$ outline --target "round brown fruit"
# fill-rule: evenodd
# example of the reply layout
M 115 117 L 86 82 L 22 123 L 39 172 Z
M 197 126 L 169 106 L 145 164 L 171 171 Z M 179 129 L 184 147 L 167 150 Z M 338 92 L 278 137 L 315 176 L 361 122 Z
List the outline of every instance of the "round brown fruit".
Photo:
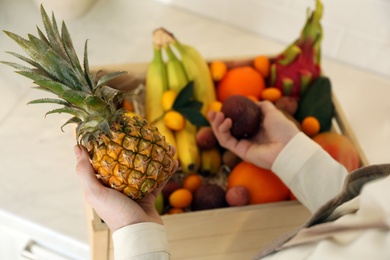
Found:
M 275 102 L 275 106 L 279 109 L 286 112 L 291 115 L 294 115 L 297 110 L 298 106 L 298 104 L 297 99 L 288 96 L 284 96 L 280 98 Z
M 196 142 L 199 148 L 202 149 L 210 149 L 216 147 L 218 142 L 211 127 L 207 126 L 203 127 L 201 127 L 196 134 Z
M 249 138 L 256 134 L 260 130 L 260 125 L 263 119 L 263 115 L 259 107 L 250 99 L 244 96 L 238 95 L 234 95 L 226 99 L 223 103 L 221 111 L 223 112 L 226 117 L 231 118 L 233 123 L 231 129 L 231 135 L 238 139 Z
M 226 193 L 226 200 L 229 206 L 243 206 L 248 204 L 249 202 L 249 193 L 248 189 L 243 186 L 233 186 L 235 187 L 231 187 Z
M 231 169 L 233 169 L 241 160 L 241 158 L 231 151 L 230 150 L 226 150 L 223 152 L 222 159 L 222 163 Z
M 194 194 L 192 208 L 194 210 L 202 210 L 220 208 L 226 206 L 225 195 L 225 191 L 218 185 L 209 183 L 207 184 L 201 185 L 195 192 Z

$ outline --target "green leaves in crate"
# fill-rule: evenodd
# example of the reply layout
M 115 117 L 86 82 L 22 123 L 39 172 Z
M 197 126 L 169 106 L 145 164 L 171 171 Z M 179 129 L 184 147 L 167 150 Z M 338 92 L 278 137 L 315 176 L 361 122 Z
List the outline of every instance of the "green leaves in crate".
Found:
M 318 77 L 312 84 L 308 89 L 305 94 L 301 99 L 299 103 L 298 109 L 294 117 L 300 122 L 307 116 L 312 116 L 316 117 L 319 121 L 321 126 L 320 132 L 329 131 L 331 127 L 331 122 L 334 115 L 334 109 L 332 101 L 331 84 L 329 78 L 325 77 Z
M 200 110 L 203 104 L 203 103 L 199 101 L 194 99 L 194 82 L 190 81 L 178 94 L 173 104 L 172 109 L 180 113 L 194 125 L 197 126 L 208 126 L 209 124 L 206 118 L 201 114 Z

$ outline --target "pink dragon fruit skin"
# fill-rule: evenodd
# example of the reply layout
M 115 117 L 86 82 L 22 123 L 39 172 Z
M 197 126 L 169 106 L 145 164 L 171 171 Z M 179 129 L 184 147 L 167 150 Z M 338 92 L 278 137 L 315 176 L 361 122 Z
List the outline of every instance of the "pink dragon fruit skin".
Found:
M 320 23 L 323 7 L 320 0 L 316 0 L 316 9 L 309 15 L 299 38 L 295 41 L 273 60 L 272 61 L 271 66 L 270 85 L 279 88 L 285 96 L 290 96 L 296 98 L 301 97 L 313 81 L 321 75 L 321 68 L 320 64 L 321 58 L 321 53 L 322 27 Z

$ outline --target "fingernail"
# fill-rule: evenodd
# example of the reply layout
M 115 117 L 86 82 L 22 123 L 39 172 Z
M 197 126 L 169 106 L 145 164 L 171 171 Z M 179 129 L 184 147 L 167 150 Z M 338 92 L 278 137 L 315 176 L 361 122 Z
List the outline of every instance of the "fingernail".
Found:
M 77 158 L 80 157 L 81 153 L 81 151 L 80 147 L 76 145 L 74 148 L 74 152 Z

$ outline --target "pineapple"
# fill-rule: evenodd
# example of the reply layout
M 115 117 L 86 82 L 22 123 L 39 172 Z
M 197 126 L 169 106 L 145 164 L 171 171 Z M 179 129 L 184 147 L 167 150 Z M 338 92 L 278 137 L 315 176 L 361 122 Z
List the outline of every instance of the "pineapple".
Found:
M 62 127 L 71 123 L 77 124 L 76 131 L 77 143 L 85 146 L 90 154 L 91 162 L 98 178 L 106 185 L 120 191 L 134 200 L 139 200 L 165 182 L 171 175 L 175 164 L 172 155 L 172 146 L 168 143 L 155 126 L 140 118 L 130 114 L 120 107 L 124 93 L 107 86 L 108 81 L 123 74 L 125 72 L 114 72 L 97 79 L 96 75 L 92 76 L 89 70 L 87 54 L 87 42 L 85 46 L 84 63 L 82 68 L 77 57 L 68 31 L 63 21 L 60 33 L 53 13 L 51 20 L 41 5 L 41 14 L 46 36 L 38 27 L 38 37 L 31 35 L 26 39 L 5 30 L 6 34 L 20 45 L 29 57 L 24 56 L 14 53 L 9 53 L 34 67 L 32 68 L 12 62 L 2 62 L 17 69 L 18 73 L 33 80 L 39 89 L 54 93 L 59 98 L 46 98 L 34 100 L 29 103 L 53 103 L 63 106 L 46 114 L 67 113 L 73 116 Z

